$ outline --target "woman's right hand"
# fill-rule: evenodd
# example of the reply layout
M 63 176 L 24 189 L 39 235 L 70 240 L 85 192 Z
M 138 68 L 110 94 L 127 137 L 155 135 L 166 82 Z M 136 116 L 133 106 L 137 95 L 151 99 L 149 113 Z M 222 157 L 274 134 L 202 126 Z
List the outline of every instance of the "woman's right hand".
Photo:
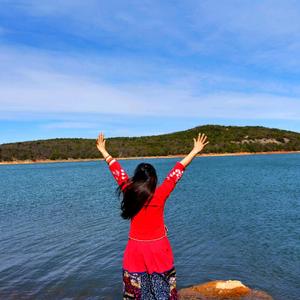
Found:
M 196 153 L 199 153 L 209 142 L 210 141 L 206 141 L 207 137 L 203 132 L 203 134 L 199 133 L 197 139 L 193 138 L 194 142 L 194 147 L 192 151 Z

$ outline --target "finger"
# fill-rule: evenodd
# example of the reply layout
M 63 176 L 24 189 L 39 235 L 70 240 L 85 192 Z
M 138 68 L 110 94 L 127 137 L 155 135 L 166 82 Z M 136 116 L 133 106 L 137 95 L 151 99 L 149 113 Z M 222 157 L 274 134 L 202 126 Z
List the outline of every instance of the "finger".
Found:
M 204 145 L 204 146 L 208 144 L 209 142 L 208 140 Z
M 202 141 L 203 144 L 206 140 L 207 138 L 207 136 L 204 135 Z
M 200 143 L 202 139 L 202 134 L 199 133 L 198 140 Z
M 194 144 L 196 144 L 196 140 L 197 139 L 193 138 Z
M 202 133 L 198 133 L 198 137 L 197 139 L 199 142 L 201 134 Z
M 97 143 L 100 143 L 102 138 L 101 133 L 102 135 L 101 131 L 98 136 Z
M 203 142 L 204 134 L 205 133 L 202 133 L 200 138 L 200 142 Z

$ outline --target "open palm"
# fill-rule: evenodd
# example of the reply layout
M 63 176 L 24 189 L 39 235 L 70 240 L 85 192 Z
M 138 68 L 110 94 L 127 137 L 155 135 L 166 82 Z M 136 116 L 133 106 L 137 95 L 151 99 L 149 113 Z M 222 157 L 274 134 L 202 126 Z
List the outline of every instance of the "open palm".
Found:
M 205 141 L 207 140 L 207 136 L 204 134 L 199 133 L 197 139 L 193 138 L 194 142 L 194 146 L 193 151 L 197 153 L 201 151 L 209 142 L 210 141 Z
M 97 142 L 96 140 L 96 145 L 99 151 L 101 152 L 105 151 L 105 144 L 106 140 L 104 138 L 104 134 L 101 132 L 98 137 Z

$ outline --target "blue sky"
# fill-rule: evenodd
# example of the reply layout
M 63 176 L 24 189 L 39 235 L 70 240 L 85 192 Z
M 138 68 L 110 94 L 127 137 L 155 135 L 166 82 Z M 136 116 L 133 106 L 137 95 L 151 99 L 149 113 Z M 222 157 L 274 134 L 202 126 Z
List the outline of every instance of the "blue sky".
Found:
M 202 124 L 239 125 L 256 125 L 300 131 L 300 1 L 246 1 L 104 1 L 88 0 L 84 1 L 70 0 L 55 1 L 45 0 L 0 0 L 0 143 L 61 137 L 79 137 L 96 138 L 99 131 L 103 131 L 107 137 L 153 135 L 188 129 Z

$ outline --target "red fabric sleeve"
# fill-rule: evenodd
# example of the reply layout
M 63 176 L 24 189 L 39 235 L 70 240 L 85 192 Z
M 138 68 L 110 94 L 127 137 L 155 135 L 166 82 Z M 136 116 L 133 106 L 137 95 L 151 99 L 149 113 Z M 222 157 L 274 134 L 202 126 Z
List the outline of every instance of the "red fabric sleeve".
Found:
M 119 186 L 123 185 L 122 188 L 123 190 L 125 186 L 125 184 L 128 180 L 129 179 L 128 176 L 125 171 L 121 166 L 119 162 L 115 159 L 114 159 L 110 162 L 109 167 L 109 168 L 112 174 Z
M 160 189 L 160 193 L 164 201 L 166 200 L 175 187 L 177 183 L 180 179 L 182 176 L 185 170 L 185 166 L 179 162 L 176 162 L 175 166 L 172 169 L 162 183 L 159 188 Z

